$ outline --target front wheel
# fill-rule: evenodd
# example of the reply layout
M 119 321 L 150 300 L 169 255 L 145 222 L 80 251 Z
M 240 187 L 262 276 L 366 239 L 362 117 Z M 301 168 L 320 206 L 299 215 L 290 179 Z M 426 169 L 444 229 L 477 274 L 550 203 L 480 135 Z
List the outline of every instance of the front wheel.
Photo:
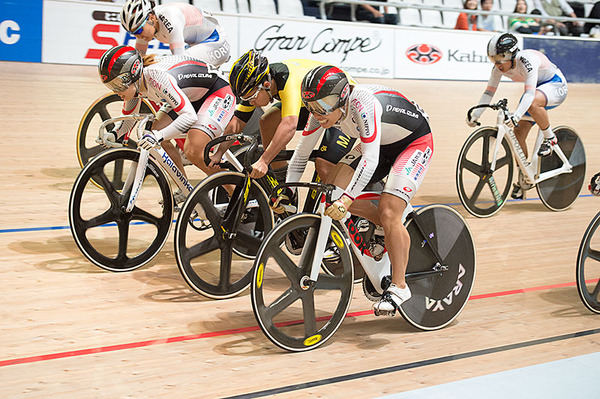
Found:
M 268 204 L 267 196 L 255 179 L 251 180 L 248 195 L 248 202 L 235 231 L 226 227 L 236 215 L 233 210 L 240 197 L 239 191 L 244 185 L 245 175 L 237 172 L 220 172 L 205 179 L 192 191 L 182 207 L 175 229 L 175 252 L 178 266 L 184 278 L 190 287 L 202 295 L 215 299 L 221 299 L 234 296 L 245 290 L 250 284 L 253 261 L 264 237 L 273 227 L 273 217 Z M 226 188 L 235 189 L 234 193 L 230 196 Z
M 320 215 L 308 214 L 298 214 L 286 218 L 271 231 L 261 246 L 256 258 L 251 287 L 252 304 L 254 313 L 261 330 L 276 346 L 289 351 L 298 352 L 312 350 L 322 345 L 333 336 L 343 321 L 351 301 L 353 288 L 353 271 L 349 248 L 339 227 L 334 223 L 329 235 L 339 248 L 342 267 L 335 275 L 319 273 L 317 282 L 313 285 L 308 279 L 317 241 L 317 235 L 321 221 Z M 287 235 L 296 235 L 305 237 L 301 251 L 290 250 L 286 244 Z
M 497 128 L 484 127 L 477 130 L 467 139 L 460 152 L 458 159 L 456 173 L 456 183 L 460 201 L 468 212 L 477 217 L 489 217 L 494 215 L 505 205 L 511 186 L 513 175 L 513 167 L 512 154 L 506 138 L 503 139 L 498 151 L 495 171 L 491 172 L 491 164 L 496 144 Z
M 586 229 L 579 248 L 576 269 L 576 277 L 578 292 L 581 299 L 585 306 L 594 313 L 600 314 L 600 237 L 595 235 L 596 231 L 600 225 L 600 213 L 597 213 Z
M 72 188 L 69 205 L 69 221 L 71 231 L 77 245 L 85 257 L 97 266 L 110 271 L 129 271 L 139 268 L 154 258 L 165 244 L 172 223 L 173 209 L 172 197 L 169 183 L 162 170 L 151 157 L 148 161 L 145 177 L 132 212 L 124 211 L 130 196 L 131 186 L 123 191 L 123 181 L 115 182 L 114 175 L 135 176 L 140 153 L 130 149 L 111 149 L 89 161 L 79 174 Z
M 400 306 L 400 312 L 408 322 L 419 329 L 432 330 L 443 328 L 454 320 L 466 305 L 473 287 L 476 271 L 476 256 L 474 242 L 469 228 L 462 216 L 455 209 L 442 205 L 432 205 L 419 209 L 405 224 L 411 238 L 411 242 L 406 277 L 406 281 L 412 292 L 412 298 Z
M 585 179 L 586 163 L 585 151 L 582 143 L 576 132 L 570 128 L 565 126 L 561 126 L 553 130 L 558 140 L 558 145 L 574 169 L 569 173 L 564 173 L 543 181 L 537 184 L 536 189 L 543 204 L 548 208 L 554 211 L 561 211 L 569 208 L 579 195 Z M 554 151 L 551 155 L 540 158 L 540 173 L 562 167 L 562 161 Z

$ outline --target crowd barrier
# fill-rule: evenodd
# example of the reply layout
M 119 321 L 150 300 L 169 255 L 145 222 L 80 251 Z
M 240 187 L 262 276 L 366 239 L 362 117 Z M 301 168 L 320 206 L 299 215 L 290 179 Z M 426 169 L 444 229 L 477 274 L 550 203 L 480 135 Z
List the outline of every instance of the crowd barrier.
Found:
M 341 67 L 356 77 L 461 80 L 488 80 L 491 64 L 486 55 L 486 44 L 493 33 L 437 29 L 431 29 L 302 18 L 277 18 L 243 15 L 215 13 L 230 37 L 232 59 L 221 68 L 227 71 L 235 58 L 250 48 L 259 48 L 272 62 L 295 58 L 308 58 L 330 63 Z M 26 4 L 18 0 L 0 0 L 0 60 L 89 65 L 95 65 L 104 51 L 112 46 L 120 44 L 133 44 L 135 39 L 120 26 L 119 17 L 120 5 L 100 2 L 71 0 L 28 0 Z M 521 39 L 524 48 L 539 49 L 547 54 L 564 72 L 569 82 L 600 83 L 600 39 L 564 37 L 551 37 L 523 35 Z M 170 53 L 167 47 L 154 40 L 150 52 Z

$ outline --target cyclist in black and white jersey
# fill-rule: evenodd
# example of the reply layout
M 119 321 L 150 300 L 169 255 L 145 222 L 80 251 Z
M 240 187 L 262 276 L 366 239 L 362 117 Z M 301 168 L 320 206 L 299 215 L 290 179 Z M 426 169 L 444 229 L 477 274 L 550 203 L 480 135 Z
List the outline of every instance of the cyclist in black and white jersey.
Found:
M 125 29 L 136 37 L 135 47 L 141 54 L 145 55 L 150 41 L 154 38 L 169 45 L 172 54 L 179 55 L 186 54 L 218 67 L 228 61 L 230 54 L 230 46 L 227 36 L 217 20 L 213 15 L 190 4 L 180 3 L 170 3 L 154 7 L 152 0 L 127 0 L 122 9 L 121 20 L 122 25 Z M 186 51 L 186 45 L 190 46 Z
M 235 99 L 226 78 L 212 66 L 186 55 L 161 57 L 156 60 L 151 56 L 146 57 L 147 65 L 143 65 L 142 57 L 137 50 L 128 46 L 117 46 L 108 50 L 101 58 L 99 64 L 99 73 L 104 84 L 124 100 L 122 113 L 126 115 L 138 112 L 143 97 L 161 105 L 151 131 L 147 131 L 138 143 L 140 147 L 150 149 L 161 144 L 183 172 L 183 163 L 176 150 L 169 140 L 185 135 L 186 139 L 183 150 L 187 158 L 195 165 L 208 174 L 214 173 L 216 169 L 205 166 L 203 153 L 206 145 L 211 139 L 221 135 L 233 115 L 235 108 Z M 125 121 L 113 132 L 106 133 L 103 138 L 103 144 L 108 147 L 133 127 L 134 121 Z
M 402 222 L 402 216 L 406 207 L 417 191 L 428 169 L 433 152 L 433 140 L 427 114 L 417 105 L 395 90 L 381 85 L 362 84 L 350 85 L 344 72 L 333 66 L 327 65 L 315 68 L 306 75 L 302 83 L 301 93 L 304 104 L 311 114 L 291 161 L 288 171 L 287 182 L 299 181 L 306 165 L 310 154 L 324 130 L 333 126 L 350 136 L 360 139 L 360 143 L 337 165 L 330 179 L 337 187 L 346 187 L 344 194 L 325 210 L 325 214 L 337 220 L 342 219 L 348 211 L 368 219 L 385 230 L 387 248 L 392 266 L 392 283 L 380 301 L 374 304 L 375 313 L 393 315 L 398 307 L 412 296 L 406 283 L 405 275 L 410 245 L 410 237 Z M 379 181 L 388 176 L 378 208 L 367 200 L 354 200 L 368 184 Z

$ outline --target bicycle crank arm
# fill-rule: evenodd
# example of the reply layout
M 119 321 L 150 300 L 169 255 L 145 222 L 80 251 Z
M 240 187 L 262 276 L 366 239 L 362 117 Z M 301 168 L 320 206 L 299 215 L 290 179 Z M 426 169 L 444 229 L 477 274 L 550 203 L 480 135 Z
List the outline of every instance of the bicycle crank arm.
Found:
M 436 263 L 431 270 L 421 272 L 409 273 L 406 274 L 405 277 L 407 281 L 413 281 L 421 279 L 430 277 L 434 275 L 441 275 L 449 269 L 450 267 Z

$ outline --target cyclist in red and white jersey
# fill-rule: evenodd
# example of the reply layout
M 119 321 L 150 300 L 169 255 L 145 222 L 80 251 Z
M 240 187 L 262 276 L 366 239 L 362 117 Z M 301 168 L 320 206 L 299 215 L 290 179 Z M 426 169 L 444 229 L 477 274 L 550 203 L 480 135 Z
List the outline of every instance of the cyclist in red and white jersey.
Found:
M 217 20 L 213 15 L 190 4 L 180 3 L 172 3 L 156 6 L 149 0 L 127 0 L 123 7 L 121 14 L 121 20 L 122 26 L 136 37 L 135 47 L 141 54 L 145 55 L 150 41 L 154 38 L 163 43 L 169 44 L 172 54 L 179 55 L 186 54 L 218 67 L 228 61 L 230 54 L 230 46 L 227 36 Z M 186 44 L 191 46 L 186 50 Z
M 150 60 L 147 65 L 143 65 L 142 57 L 137 50 L 128 46 L 117 46 L 108 50 L 101 58 L 99 64 L 99 73 L 104 84 L 124 100 L 122 113 L 126 115 L 138 112 L 142 97 L 163 105 L 158 112 L 151 131 L 147 131 L 138 143 L 140 147 L 148 149 L 162 145 L 177 165 L 183 172 L 183 163 L 176 150 L 169 140 L 183 136 L 187 137 L 183 149 L 187 158 L 195 165 L 208 174 L 215 173 L 216 169 L 205 166 L 203 153 L 206 145 L 211 139 L 221 135 L 233 115 L 235 108 L 235 98 L 225 77 L 211 65 L 185 55 L 160 57 L 156 62 L 151 55 L 145 57 Z M 133 121 L 125 121 L 113 132 L 106 133 L 103 138 L 104 145 L 109 146 L 133 127 Z
M 361 141 L 336 167 L 330 179 L 337 187 L 346 187 L 344 194 L 325 210 L 325 214 L 337 220 L 342 219 L 348 211 L 368 219 L 377 225 L 382 226 L 386 236 L 386 244 L 392 266 L 392 284 L 388 287 L 381 300 L 373 305 L 376 314 L 393 314 L 400 305 L 412 296 L 405 280 L 405 275 L 410 245 L 410 237 L 402 222 L 404 210 L 419 188 L 428 169 L 433 152 L 433 140 L 427 114 L 416 104 L 395 90 L 381 85 L 363 84 L 350 85 L 346 76 L 339 68 L 329 65 L 313 68 L 302 81 L 301 93 L 304 104 L 311 114 L 288 168 L 287 182 L 294 182 L 300 179 L 305 168 L 310 154 L 324 130 L 334 126 L 346 134 Z M 368 184 L 377 182 L 388 176 L 378 208 L 367 200 L 354 200 Z
M 516 109 L 506 123 L 509 127 L 513 128 L 518 141 L 527 156 L 526 138 L 533 125 L 537 123 L 544 136 L 544 140 L 538 152 L 539 156 L 546 156 L 552 154 L 552 148 L 557 142 L 550 123 L 547 110 L 552 109 L 563 103 L 568 93 L 567 82 L 561 70 L 542 53 L 536 50 L 519 50 L 517 38 L 511 33 L 498 33 L 491 38 L 488 44 L 488 56 L 494 64 L 486 89 L 480 99 L 480 104 L 488 104 L 493 97 L 503 75 L 517 82 L 524 82 L 524 92 Z M 485 108 L 479 108 L 472 113 L 471 120 L 466 120 L 469 126 L 474 127 Z M 516 184 L 511 197 L 516 198 L 523 198 L 523 192 L 520 185 Z

